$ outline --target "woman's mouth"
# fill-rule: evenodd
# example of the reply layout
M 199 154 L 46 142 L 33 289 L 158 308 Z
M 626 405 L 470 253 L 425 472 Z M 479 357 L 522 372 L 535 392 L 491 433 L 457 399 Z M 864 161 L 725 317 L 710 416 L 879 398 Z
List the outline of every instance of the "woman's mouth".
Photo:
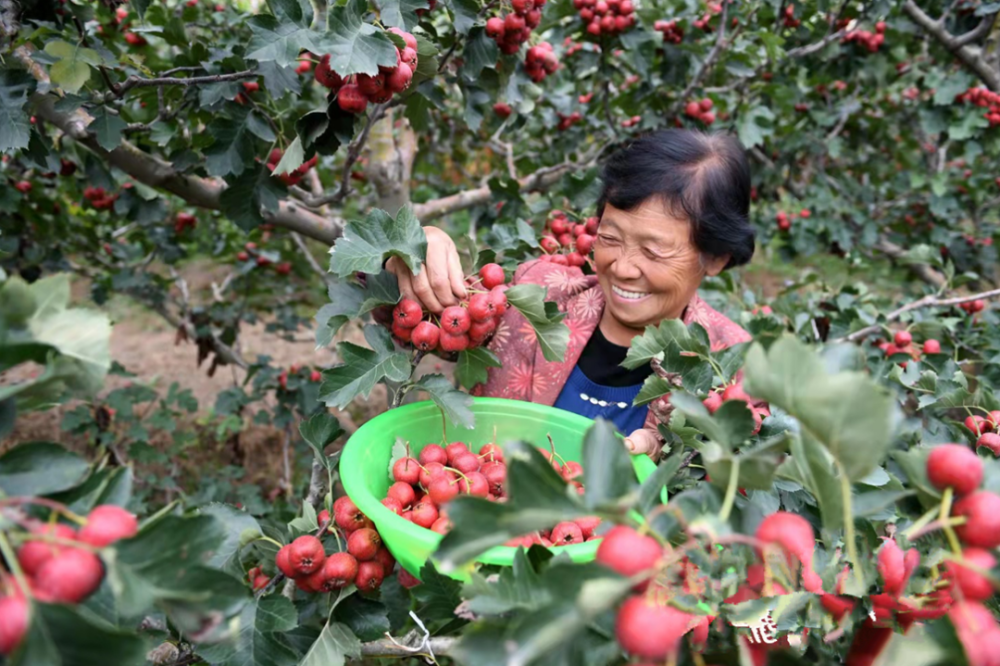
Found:
M 618 300 L 630 303 L 634 303 L 642 300 L 650 295 L 650 293 L 646 292 L 629 291 L 611 284 L 611 290 Z

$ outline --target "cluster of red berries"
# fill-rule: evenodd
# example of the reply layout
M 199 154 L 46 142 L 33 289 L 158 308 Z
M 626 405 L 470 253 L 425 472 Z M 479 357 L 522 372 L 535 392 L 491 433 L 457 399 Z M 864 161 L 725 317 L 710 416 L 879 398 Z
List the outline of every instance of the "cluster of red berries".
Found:
M 503 54 L 512 55 L 518 52 L 521 45 L 525 43 L 530 39 L 531 31 L 539 26 L 541 22 L 541 12 L 547 0 L 512 0 L 511 5 L 513 12 L 505 15 L 492 17 L 487 20 L 485 30 L 486 35 L 495 41 Z
M 110 210 L 120 195 L 107 193 L 103 187 L 94 187 L 88 186 L 83 191 L 83 197 L 95 210 Z
M 688 102 L 685 108 L 685 114 L 690 117 L 699 120 L 707 125 L 713 124 L 716 118 L 715 114 L 711 110 L 714 104 L 712 99 L 707 97 L 700 100 L 695 100 Z
M 501 118 L 506 118 L 510 116 L 512 112 L 512 108 L 509 104 L 502 102 L 498 102 L 493 105 L 493 110 L 495 114 Z
M 305 162 L 292 172 L 282 173 L 278 177 L 286 186 L 290 187 L 298 184 L 301 180 L 318 162 L 318 156 L 314 156 Z M 278 148 L 274 148 L 270 153 L 266 165 L 268 171 L 273 172 L 283 156 L 283 151 Z
M 622 121 L 621 126 L 625 128 L 629 128 L 634 126 L 641 122 L 642 116 L 636 115 Z
M 557 116 L 559 117 L 559 121 L 556 128 L 560 131 L 566 131 L 575 124 L 582 121 L 583 115 L 579 112 L 575 111 L 567 115 L 557 112 Z
M 968 416 L 964 422 L 965 427 L 969 430 L 975 439 L 976 448 L 982 447 L 988 449 L 996 456 L 1000 456 L 1000 420 L 1000 410 L 989 411 L 988 416 L 972 415 Z
M 95 550 L 108 546 L 120 540 L 135 536 L 138 531 L 138 521 L 134 515 L 115 505 L 101 505 L 93 509 L 87 517 L 85 525 L 78 532 L 65 524 L 33 521 L 25 526 L 35 538 L 27 538 L 17 551 L 17 563 L 27 579 L 30 596 L 42 603 L 63 604 L 79 604 L 97 590 L 104 578 L 104 567 Z M 19 645 L 28 628 L 29 603 L 24 593 L 13 581 L 0 573 L 0 655 L 8 655 Z
M 115 11 L 115 19 L 114 17 L 115 26 L 121 29 L 124 33 L 124 39 L 130 46 L 139 47 L 144 46 L 148 44 L 147 40 L 139 34 L 129 31 L 130 23 L 126 21 L 130 12 L 127 7 L 118 7 Z M 98 34 L 104 34 L 104 27 L 99 25 L 97 29 Z
M 983 311 L 986 306 L 985 300 L 981 299 L 977 299 L 962 303 L 957 306 L 969 314 L 974 314 Z
M 295 377 L 302 373 L 303 378 L 308 374 L 308 380 L 313 383 L 319 383 L 322 379 L 322 374 L 320 370 L 314 369 L 303 368 L 298 364 L 291 364 L 287 370 L 282 370 L 278 377 L 278 384 L 282 390 L 288 390 L 288 382 L 289 376 Z M 303 373 L 304 369 L 307 373 Z
M 677 20 L 658 20 L 654 22 L 654 30 L 662 33 L 663 37 L 663 41 L 667 43 L 678 44 L 682 42 L 684 35 L 683 27 L 678 24 Z
M 330 54 L 323 55 L 314 72 L 314 79 L 325 87 L 337 92 L 337 100 L 341 109 L 350 113 L 360 114 L 364 112 L 369 102 L 380 104 L 389 101 L 395 93 L 401 93 L 409 87 L 418 64 L 417 45 L 416 38 L 409 32 L 393 27 L 388 30 L 402 39 L 405 45 L 402 49 L 397 47 L 397 60 L 395 65 L 391 67 L 379 66 L 379 72 L 374 75 L 360 74 L 343 77 L 330 67 Z
M 700 19 L 696 19 L 693 23 L 694 27 L 704 31 L 705 32 L 712 32 L 714 28 L 711 26 L 710 22 L 713 16 L 721 13 L 722 9 L 721 3 L 715 2 L 709 2 L 706 7 L 707 11 Z
M 540 258 L 544 261 L 550 261 L 558 264 L 582 267 L 587 263 L 586 257 L 592 252 L 599 223 L 599 218 L 591 217 L 582 222 L 573 223 L 563 211 L 553 210 L 543 230 L 543 234 L 539 243 L 545 254 Z
M 799 27 L 801 20 L 794 17 L 794 5 L 790 4 L 785 6 L 783 16 L 782 16 L 784 27 L 793 29 Z
M 752 435 L 756 435 L 761 429 L 763 418 L 771 415 L 769 408 L 766 404 L 756 405 L 757 401 L 746 393 L 741 382 L 736 382 L 725 387 L 722 392 L 710 391 L 707 397 L 702 401 L 709 413 L 715 413 L 725 401 L 734 400 L 745 402 L 750 411 L 755 425 Z M 768 310 L 765 314 L 770 314 L 769 307 L 765 306 Z
M 531 80 L 536 83 L 540 83 L 549 75 L 555 73 L 559 67 L 559 63 L 553 51 L 552 45 L 548 42 L 543 41 L 536 45 L 529 48 L 526 55 L 525 66 L 525 70 Z
M 884 352 L 887 358 L 897 354 L 906 354 L 915 360 L 919 360 L 922 354 L 932 355 L 941 353 L 941 346 L 939 341 L 935 339 L 927 339 L 923 344 L 921 349 L 915 348 L 912 343 L 912 334 L 908 331 L 902 330 L 895 333 L 892 343 L 885 341 L 878 342 L 876 346 Z M 905 368 L 908 362 L 902 362 L 900 365 Z
M 433 321 L 434 317 L 427 315 L 416 301 L 404 297 L 393 309 L 391 331 L 400 342 L 412 344 L 415 348 L 425 352 L 441 351 L 451 353 L 481 346 L 491 337 L 508 306 L 505 292 L 508 287 L 503 269 L 497 263 L 483 265 L 476 280 L 467 280 L 468 286 L 475 291 L 466 303 L 445 308 L 437 319 L 439 323 Z
M 566 37 L 563 44 L 565 49 L 564 53 L 564 57 L 569 57 L 582 50 L 587 46 L 583 43 L 574 41 L 571 37 Z M 598 48 L 596 45 L 589 45 Z
M 632 0 L 573 0 L 573 5 L 578 11 L 580 17 L 586 25 L 586 31 L 590 34 L 596 36 L 621 33 L 635 25 L 635 8 Z
M 182 234 L 185 230 L 189 228 L 193 230 L 197 227 L 197 219 L 193 214 L 186 212 L 179 212 L 175 217 L 174 232 L 178 235 Z
M 984 87 L 973 87 L 955 97 L 956 103 L 970 103 L 976 106 L 986 109 L 984 116 L 989 122 L 991 127 L 1000 126 L 1000 94 L 994 92 Z
M 811 216 L 811 211 L 808 209 L 802 209 L 797 215 L 795 212 L 787 213 L 784 211 L 779 211 L 776 215 L 777 226 L 780 231 L 785 232 L 789 231 L 791 227 L 791 221 L 797 217 L 800 217 L 805 220 Z
M 33 188 L 33 184 L 27 180 L 23 180 L 16 182 L 14 186 L 16 190 L 24 194 L 27 194 L 31 192 Z
M 281 275 L 289 275 L 292 271 L 292 266 L 290 262 L 284 262 L 274 263 L 266 255 L 259 253 L 257 243 L 250 241 L 244 245 L 245 250 L 241 251 L 237 254 L 237 260 L 242 261 L 248 261 L 252 258 L 258 266 L 263 267 L 274 265 L 275 272 Z
M 840 42 L 845 43 L 850 43 L 855 42 L 867 48 L 870 53 L 876 53 L 884 42 L 884 35 L 886 28 L 885 22 L 880 21 L 875 24 L 875 32 L 863 30 L 854 30 L 846 33 Z
M 318 514 L 319 527 L 325 526 L 325 533 L 337 534 L 339 528 L 346 541 L 346 550 L 327 555 L 323 541 L 315 535 L 302 535 L 283 547 L 276 554 L 275 563 L 279 571 L 294 581 L 299 589 L 308 593 L 324 593 L 341 589 L 353 583 L 360 592 L 379 590 L 385 578 L 393 573 L 397 561 L 383 544 L 380 535 L 370 520 L 345 495 L 334 502 L 332 521 L 329 511 L 325 509 Z M 266 582 L 258 574 L 253 582 L 255 589 L 258 584 L 266 586 Z

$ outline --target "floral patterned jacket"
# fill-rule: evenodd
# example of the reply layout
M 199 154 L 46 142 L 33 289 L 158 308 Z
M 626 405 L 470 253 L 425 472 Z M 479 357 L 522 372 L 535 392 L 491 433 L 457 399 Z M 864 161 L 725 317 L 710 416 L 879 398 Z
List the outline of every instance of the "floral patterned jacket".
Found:
M 545 360 L 531 325 L 519 312 L 511 308 L 504 314 L 488 347 L 502 362 L 502 367 L 490 369 L 487 382 L 476 387 L 472 393 L 478 396 L 523 400 L 549 406 L 554 404 L 600 320 L 605 306 L 605 298 L 595 276 L 584 275 L 580 268 L 536 260 L 520 265 L 510 284 L 538 284 L 547 288 L 547 300 L 556 301 L 560 310 L 567 313 L 564 322 L 569 327 L 570 339 L 563 360 L 551 362 Z M 706 329 L 714 352 L 752 339 L 750 334 L 695 295 L 686 310 L 682 321 L 687 325 L 697 321 Z M 652 403 L 644 427 L 656 433 L 656 425 L 669 419 L 671 407 L 664 396 Z M 653 367 L 662 376 L 679 381 L 660 369 Z

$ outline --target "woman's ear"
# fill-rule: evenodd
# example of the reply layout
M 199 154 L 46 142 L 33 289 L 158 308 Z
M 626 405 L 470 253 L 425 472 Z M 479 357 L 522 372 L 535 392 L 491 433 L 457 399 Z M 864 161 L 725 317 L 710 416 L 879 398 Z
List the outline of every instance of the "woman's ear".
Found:
M 731 257 L 728 253 L 720 256 L 705 256 L 703 259 L 703 265 L 706 275 L 713 276 L 713 277 L 719 275 L 729 262 Z

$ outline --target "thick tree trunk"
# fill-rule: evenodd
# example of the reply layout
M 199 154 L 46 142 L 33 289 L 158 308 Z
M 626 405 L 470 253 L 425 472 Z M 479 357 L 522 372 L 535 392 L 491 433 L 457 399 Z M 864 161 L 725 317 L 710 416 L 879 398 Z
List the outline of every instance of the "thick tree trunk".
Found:
M 366 173 L 369 181 L 375 186 L 378 196 L 378 207 L 394 215 L 404 206 L 410 203 L 410 181 L 417 143 L 415 134 L 405 118 L 400 120 L 398 129 L 394 127 L 396 123 L 396 109 L 390 109 L 383 118 L 373 126 L 368 139 L 369 158 Z

